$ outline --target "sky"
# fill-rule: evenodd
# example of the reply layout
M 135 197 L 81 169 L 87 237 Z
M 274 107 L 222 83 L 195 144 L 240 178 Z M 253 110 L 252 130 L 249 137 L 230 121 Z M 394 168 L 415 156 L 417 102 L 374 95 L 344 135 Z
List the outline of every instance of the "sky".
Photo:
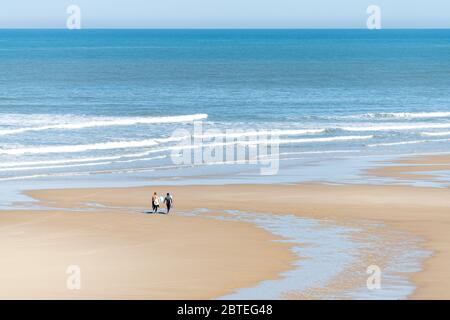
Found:
M 81 10 L 81 28 L 365 28 L 368 15 L 365 11 L 369 5 L 378 5 L 381 9 L 381 22 L 383 28 L 450 28 L 450 0 L 70 0 L 14 0 L 0 2 L 0 28 L 65 28 L 68 15 L 66 11 L 68 6 L 72 4 L 78 5 Z

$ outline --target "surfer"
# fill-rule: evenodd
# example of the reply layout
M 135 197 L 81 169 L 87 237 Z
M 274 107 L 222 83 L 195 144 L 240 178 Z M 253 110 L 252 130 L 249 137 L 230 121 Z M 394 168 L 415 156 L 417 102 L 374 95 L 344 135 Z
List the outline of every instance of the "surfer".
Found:
M 164 203 L 166 204 L 167 210 L 167 214 L 169 214 L 171 208 L 173 203 L 173 197 L 169 194 L 171 193 L 167 193 L 166 197 L 164 199 Z
M 152 205 L 153 213 L 157 213 L 159 208 L 160 201 L 158 196 L 156 192 L 155 191 L 152 197 Z

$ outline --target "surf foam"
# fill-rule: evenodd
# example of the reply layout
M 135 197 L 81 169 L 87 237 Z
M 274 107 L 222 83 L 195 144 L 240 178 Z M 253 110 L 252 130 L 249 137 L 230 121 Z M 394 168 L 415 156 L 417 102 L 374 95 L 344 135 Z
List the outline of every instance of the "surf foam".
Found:
M 148 124 L 155 124 L 159 123 L 164 124 L 169 123 L 192 122 L 207 119 L 208 115 L 206 114 L 195 114 L 191 115 L 172 116 L 164 117 L 121 118 L 117 119 L 103 120 L 89 121 L 72 123 L 68 123 L 35 127 L 29 127 L 13 129 L 8 129 L 0 130 L 0 135 L 10 135 L 23 133 L 33 131 L 58 130 L 74 130 L 97 127 L 116 126 L 126 126 Z

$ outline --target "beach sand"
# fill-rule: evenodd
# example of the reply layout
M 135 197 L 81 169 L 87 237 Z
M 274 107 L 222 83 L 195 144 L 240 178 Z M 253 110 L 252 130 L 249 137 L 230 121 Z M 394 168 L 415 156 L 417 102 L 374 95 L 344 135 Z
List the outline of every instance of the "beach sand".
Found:
M 205 218 L 138 214 L 107 210 L 94 212 L 0 212 L 0 251 L 2 255 L 0 270 L 0 299 L 208 299 L 231 293 L 235 289 L 254 285 L 264 279 L 276 279 L 279 273 L 289 269 L 292 257 L 286 245 L 272 241 L 274 236 L 249 224 L 243 223 L 217 221 Z M 66 285 L 69 275 L 65 273 L 70 265 L 79 266 L 81 271 L 81 290 L 68 290 Z
M 274 236 L 248 223 L 223 221 L 198 217 L 186 217 L 176 214 L 206 207 L 211 211 L 236 210 L 255 213 L 290 214 L 308 218 L 331 219 L 343 224 L 353 224 L 359 220 L 381 222 L 392 228 L 422 238 L 424 247 L 433 253 L 425 262 L 421 271 L 413 274 L 411 280 L 417 288 L 411 299 L 450 299 L 450 189 L 387 185 L 328 185 L 324 184 L 268 185 L 159 186 L 128 188 L 35 190 L 26 193 L 46 206 L 59 209 L 54 212 L 2 212 L 0 243 L 3 261 L 0 282 L 4 284 L 0 289 L 0 297 L 53 298 L 191 298 L 215 298 L 239 288 L 250 287 L 263 280 L 277 278 L 280 273 L 291 268 L 294 258 L 287 245 L 274 241 Z M 144 215 L 143 210 L 148 207 L 153 191 L 173 193 L 175 209 L 172 215 Z M 70 264 L 79 264 L 85 271 L 86 285 L 79 293 L 65 289 L 65 267 Z M 67 210 L 74 208 L 92 211 L 84 212 Z
M 47 205 L 57 205 L 68 208 L 83 207 L 85 203 L 99 203 L 103 205 L 116 207 L 143 206 L 148 205 L 148 197 L 155 190 L 170 190 L 174 196 L 176 210 L 189 211 L 203 206 L 213 210 L 240 210 L 250 212 L 268 212 L 278 214 L 291 214 L 313 218 L 331 218 L 342 222 L 360 219 L 382 221 L 390 226 L 419 236 L 426 240 L 425 246 L 434 252 L 433 256 L 426 261 L 423 271 L 414 275 L 413 280 L 418 288 L 413 297 L 431 299 L 450 298 L 450 235 L 448 231 L 450 226 L 450 189 L 421 188 L 401 186 L 365 186 L 343 185 L 338 186 L 314 184 L 310 185 L 242 185 L 220 186 L 182 186 L 117 189 L 97 189 L 45 190 L 30 192 L 32 196 L 43 201 Z M 271 263 L 276 259 L 270 258 Z

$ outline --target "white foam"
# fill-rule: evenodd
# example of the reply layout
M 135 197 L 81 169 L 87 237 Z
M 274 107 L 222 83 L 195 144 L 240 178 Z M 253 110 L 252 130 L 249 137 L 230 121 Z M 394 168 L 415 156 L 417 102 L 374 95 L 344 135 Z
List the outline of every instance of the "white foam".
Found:
M 370 147 L 391 146 L 403 145 L 414 144 L 418 144 L 434 142 L 445 142 L 450 141 L 450 139 L 435 139 L 433 140 L 421 140 L 405 141 L 388 143 L 370 144 L 367 146 Z
M 347 131 L 356 132 L 384 131 L 400 131 L 405 130 L 428 129 L 450 128 L 450 123 L 441 123 L 439 124 L 395 124 L 391 125 L 373 126 L 355 126 L 339 127 L 339 129 Z
M 73 153 L 96 150 L 120 149 L 146 147 L 158 145 L 158 141 L 162 141 L 166 142 L 173 141 L 181 141 L 186 139 L 186 137 L 175 137 L 171 138 L 131 141 L 113 142 L 99 143 L 95 144 L 77 145 L 48 146 L 12 149 L 0 149 L 0 154 L 14 155 L 33 154 L 64 153 Z M 325 142 L 359 140 L 364 140 L 373 138 L 372 134 L 364 136 L 343 136 L 319 138 L 295 139 L 274 139 L 262 140 L 240 141 L 235 141 L 224 143 L 200 144 L 199 146 L 191 145 L 193 148 L 200 147 L 223 146 L 237 144 L 251 145 L 255 144 L 291 144 L 302 143 Z M 152 150 L 142 153 L 135 154 L 134 156 L 144 156 L 150 153 L 168 151 L 186 148 L 190 146 L 190 145 L 179 145 L 156 150 Z M 71 162 L 76 160 L 67 160 Z M 107 158 L 99 158 L 105 160 Z
M 419 112 L 415 113 L 403 112 L 381 113 L 370 113 L 354 115 L 344 116 L 342 118 L 365 119 L 390 119 L 388 118 L 397 119 L 420 119 L 441 118 L 445 118 L 450 117 L 450 112 L 443 112 L 437 111 L 439 112 Z
M 124 155 L 115 156 L 107 157 L 97 157 L 85 158 L 69 159 L 53 160 L 33 161 L 15 162 L 11 162 L 1 163 L 1 168 L 19 167 L 28 166 L 34 166 L 53 165 L 64 164 L 77 163 L 90 162 L 110 160 L 121 159 L 119 158 L 130 156 L 126 154 Z
M 300 155 L 319 154 L 334 154 L 353 153 L 359 153 L 362 151 L 360 150 L 323 150 L 321 151 L 308 151 L 290 152 L 286 152 L 277 154 L 280 156 L 293 155 Z M 263 155 L 265 156 L 261 156 L 261 158 L 273 157 L 273 155 Z M 288 158 L 286 159 L 290 159 L 292 158 Z
M 254 140 L 250 140 L 248 141 L 242 140 L 223 142 L 206 143 L 192 144 L 183 144 L 160 149 L 154 149 L 146 152 L 143 154 L 148 155 L 149 153 L 160 152 L 181 150 L 198 149 L 203 148 L 222 147 L 234 145 L 242 145 L 246 146 L 253 145 L 273 145 L 292 144 L 315 143 L 322 143 L 340 141 L 365 140 L 372 139 L 374 135 L 368 135 L 364 136 L 342 136 L 322 138 L 294 139 L 276 139 Z
M 250 131 L 234 132 L 211 134 L 193 135 L 194 138 L 214 138 L 218 137 L 233 138 L 247 137 L 268 136 L 290 136 L 312 134 L 319 134 L 325 132 L 325 129 L 301 129 L 299 130 L 272 130 Z
M 95 166 L 106 165 L 118 163 L 128 163 L 142 161 L 147 161 L 166 158 L 168 156 L 160 156 L 156 157 L 151 157 L 135 159 L 127 160 L 112 161 L 102 162 L 93 162 L 73 164 L 60 165 L 56 165 L 40 166 L 18 167 L 0 168 L 0 172 L 17 171 L 37 170 L 48 169 L 54 169 L 71 168 L 76 167 Z
M 13 129 L 8 129 L 0 130 L 0 135 L 7 135 L 18 134 L 33 131 L 41 131 L 58 129 L 61 130 L 73 130 L 96 127 L 117 126 L 126 126 L 148 124 L 155 124 L 159 123 L 162 124 L 171 123 L 190 122 L 207 119 L 208 115 L 206 114 L 194 114 L 190 115 L 171 116 L 163 117 L 146 117 L 122 118 L 102 120 L 100 119 L 93 121 L 83 121 L 72 123 L 67 123 L 34 127 L 28 127 Z
M 12 177 L 0 178 L 0 181 L 5 181 L 24 180 L 35 179 L 39 178 L 54 177 L 59 177 L 78 176 L 87 175 L 91 174 L 89 172 L 85 172 L 77 173 L 69 172 L 71 173 L 67 173 L 53 174 L 55 173 L 41 174 L 22 176 L 16 176 Z
M 7 149 L 0 149 L 0 154 L 14 155 L 33 154 L 65 153 L 73 153 L 97 150 L 123 149 L 128 148 L 133 148 L 154 146 L 158 144 L 155 140 L 151 139 L 149 140 L 131 141 L 111 142 L 91 144 L 79 145 L 68 145 L 54 146 L 32 147 L 27 148 Z
M 77 167 L 90 166 L 107 165 L 113 163 L 111 162 L 97 162 L 95 163 L 86 163 L 78 164 L 49 166 L 33 167 L 18 167 L 4 168 L 0 168 L 0 172 L 18 171 L 35 170 L 40 169 L 38 170 L 45 169 L 53 169 L 66 168 Z
M 181 136 L 179 137 L 175 137 L 151 139 L 132 141 L 109 142 L 93 144 L 77 145 L 46 146 L 25 148 L 7 149 L 0 149 L 0 154 L 16 155 L 31 154 L 65 153 L 73 153 L 96 150 L 124 149 L 154 146 L 160 143 L 181 141 L 186 139 L 186 136 Z M 145 153 L 140 153 L 110 157 L 90 158 L 96 160 L 110 160 L 122 157 L 136 157 L 148 155 L 146 151 Z M 81 162 L 82 160 L 62 160 L 59 162 L 68 162 L 72 161 L 77 162 Z M 35 164 L 45 162 L 30 162 Z M 14 166 L 14 163 L 9 163 L 10 166 Z
M 125 160 L 113 161 L 113 163 L 129 163 L 141 161 L 147 161 L 161 159 L 167 158 L 167 156 L 165 155 L 161 156 L 153 157 L 147 157 L 135 159 Z
M 338 136 L 334 137 L 316 138 L 294 139 L 276 139 L 268 140 L 237 142 L 243 144 L 249 145 L 254 144 L 288 144 L 307 143 L 330 142 L 341 141 L 364 140 L 368 140 L 373 138 L 373 135 L 367 135 L 363 136 Z
M 425 132 L 421 133 L 421 135 L 426 136 L 448 136 L 450 135 L 450 131 L 446 131 L 448 132 Z
M 12 162 L 1 163 L 0 169 L 1 168 L 20 167 L 35 166 L 58 165 L 63 164 L 80 163 L 89 162 L 104 161 L 109 160 L 109 161 L 123 158 L 127 158 L 138 157 L 143 155 L 143 153 L 132 153 L 130 154 L 122 154 L 117 156 L 95 157 L 85 157 L 73 159 L 48 160 L 36 161 Z

